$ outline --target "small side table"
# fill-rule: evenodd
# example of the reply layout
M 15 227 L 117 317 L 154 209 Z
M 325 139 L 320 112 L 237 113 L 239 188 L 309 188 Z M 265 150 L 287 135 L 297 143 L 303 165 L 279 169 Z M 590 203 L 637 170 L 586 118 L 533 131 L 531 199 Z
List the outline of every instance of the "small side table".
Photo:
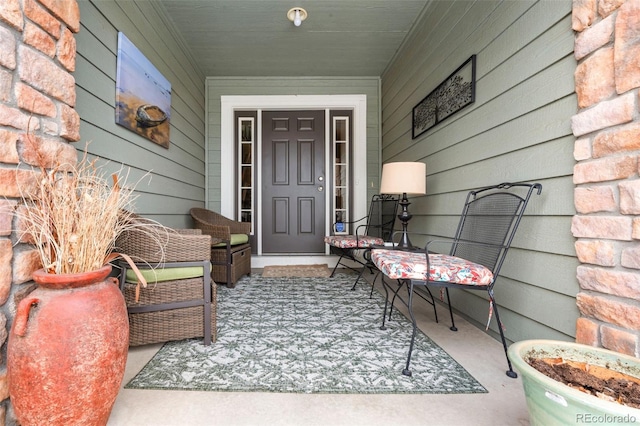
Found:
M 251 273 L 251 247 L 248 243 L 231 246 L 228 241 L 225 246 L 212 247 L 211 251 L 212 273 L 212 279 L 217 283 L 226 283 L 227 287 L 234 288 L 239 278 L 243 276 Z

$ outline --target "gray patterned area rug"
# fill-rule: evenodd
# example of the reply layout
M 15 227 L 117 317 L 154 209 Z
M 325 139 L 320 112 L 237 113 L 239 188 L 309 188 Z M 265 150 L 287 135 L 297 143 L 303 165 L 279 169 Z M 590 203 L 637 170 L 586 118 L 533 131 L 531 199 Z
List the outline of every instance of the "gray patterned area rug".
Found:
M 442 349 L 422 332 L 418 333 L 411 366 L 412 378 L 402 375 L 412 329 L 410 322 L 401 313 L 396 313 L 384 331 L 379 329 L 385 301 L 376 291 L 370 299 L 369 290 L 363 284 L 351 291 L 354 275 L 339 274 L 332 278 L 265 278 L 257 273 L 239 280 L 235 288 L 219 287 L 218 292 L 218 341 L 207 348 L 200 338 L 166 343 L 139 373 L 127 384 L 125 388 L 225 391 L 310 393 L 443 393 L 487 393 L 486 389 Z

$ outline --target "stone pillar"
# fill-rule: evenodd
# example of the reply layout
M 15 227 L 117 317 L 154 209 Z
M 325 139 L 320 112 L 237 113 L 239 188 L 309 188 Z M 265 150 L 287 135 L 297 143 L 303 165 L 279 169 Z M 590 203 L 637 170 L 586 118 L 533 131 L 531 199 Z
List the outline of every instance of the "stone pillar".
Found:
M 15 311 L 16 300 L 30 290 L 31 273 L 41 265 L 32 246 L 19 243 L 13 214 L 21 189 L 36 181 L 38 167 L 50 167 L 60 161 L 75 161 L 77 157 L 76 148 L 69 143 L 79 140 L 80 119 L 75 109 L 76 94 L 75 80 L 71 73 L 75 70 L 76 49 L 74 33 L 80 30 L 79 8 L 76 0 L 0 0 L 0 343 L 3 347 L 0 368 L 0 425 L 16 423 L 11 414 L 6 377 L 6 342 L 9 327 Z
M 572 233 L 577 239 L 575 246 L 577 257 L 581 263 L 576 273 L 581 288 L 576 301 L 582 316 L 577 320 L 576 342 L 602 347 L 638 357 L 640 353 L 640 185 L 639 173 L 640 133 L 640 66 L 640 0 L 573 0 L 573 29 L 576 33 L 574 54 L 578 62 L 575 78 L 579 112 L 572 118 L 572 130 L 577 139 L 575 143 L 574 196 L 576 212 L 572 222 Z

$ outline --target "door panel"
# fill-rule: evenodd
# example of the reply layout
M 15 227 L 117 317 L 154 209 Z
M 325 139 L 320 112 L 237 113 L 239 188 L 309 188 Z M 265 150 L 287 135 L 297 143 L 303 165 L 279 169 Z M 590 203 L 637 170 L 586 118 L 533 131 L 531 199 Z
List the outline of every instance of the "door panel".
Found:
M 288 234 L 289 226 L 289 219 L 288 215 L 289 211 L 289 198 L 273 198 L 272 204 L 273 206 L 273 234 L 279 234 L 284 235 Z
M 289 140 L 273 140 L 272 145 L 272 156 L 272 186 L 279 185 L 289 185 L 289 159 L 288 155 L 289 151 Z
M 303 140 L 305 141 L 298 141 L 298 163 L 297 167 L 298 171 L 298 185 L 315 185 L 314 178 L 316 174 L 314 169 L 315 164 L 314 157 L 314 141 Z
M 314 218 L 315 208 L 315 198 L 299 198 L 298 214 L 299 234 L 315 234 L 315 222 Z
M 263 215 L 262 248 L 263 253 L 324 253 L 325 247 L 323 240 L 325 220 L 325 160 L 324 111 L 263 111 L 262 160 L 263 166 L 262 211 Z

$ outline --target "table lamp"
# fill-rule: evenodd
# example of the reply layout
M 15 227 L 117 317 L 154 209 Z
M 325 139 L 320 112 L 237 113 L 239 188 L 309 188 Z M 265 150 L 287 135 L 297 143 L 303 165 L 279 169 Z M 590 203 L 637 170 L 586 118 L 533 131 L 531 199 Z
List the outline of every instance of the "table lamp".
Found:
M 397 246 L 399 248 L 403 248 L 407 249 L 412 247 L 407 231 L 408 222 L 412 217 L 408 210 L 409 202 L 407 196 L 409 194 L 422 195 L 426 194 L 426 164 L 421 162 L 393 162 L 384 164 L 383 163 L 380 193 L 385 194 L 402 194 L 402 198 L 399 202 L 402 210 L 398 217 L 402 223 L 402 237 Z

